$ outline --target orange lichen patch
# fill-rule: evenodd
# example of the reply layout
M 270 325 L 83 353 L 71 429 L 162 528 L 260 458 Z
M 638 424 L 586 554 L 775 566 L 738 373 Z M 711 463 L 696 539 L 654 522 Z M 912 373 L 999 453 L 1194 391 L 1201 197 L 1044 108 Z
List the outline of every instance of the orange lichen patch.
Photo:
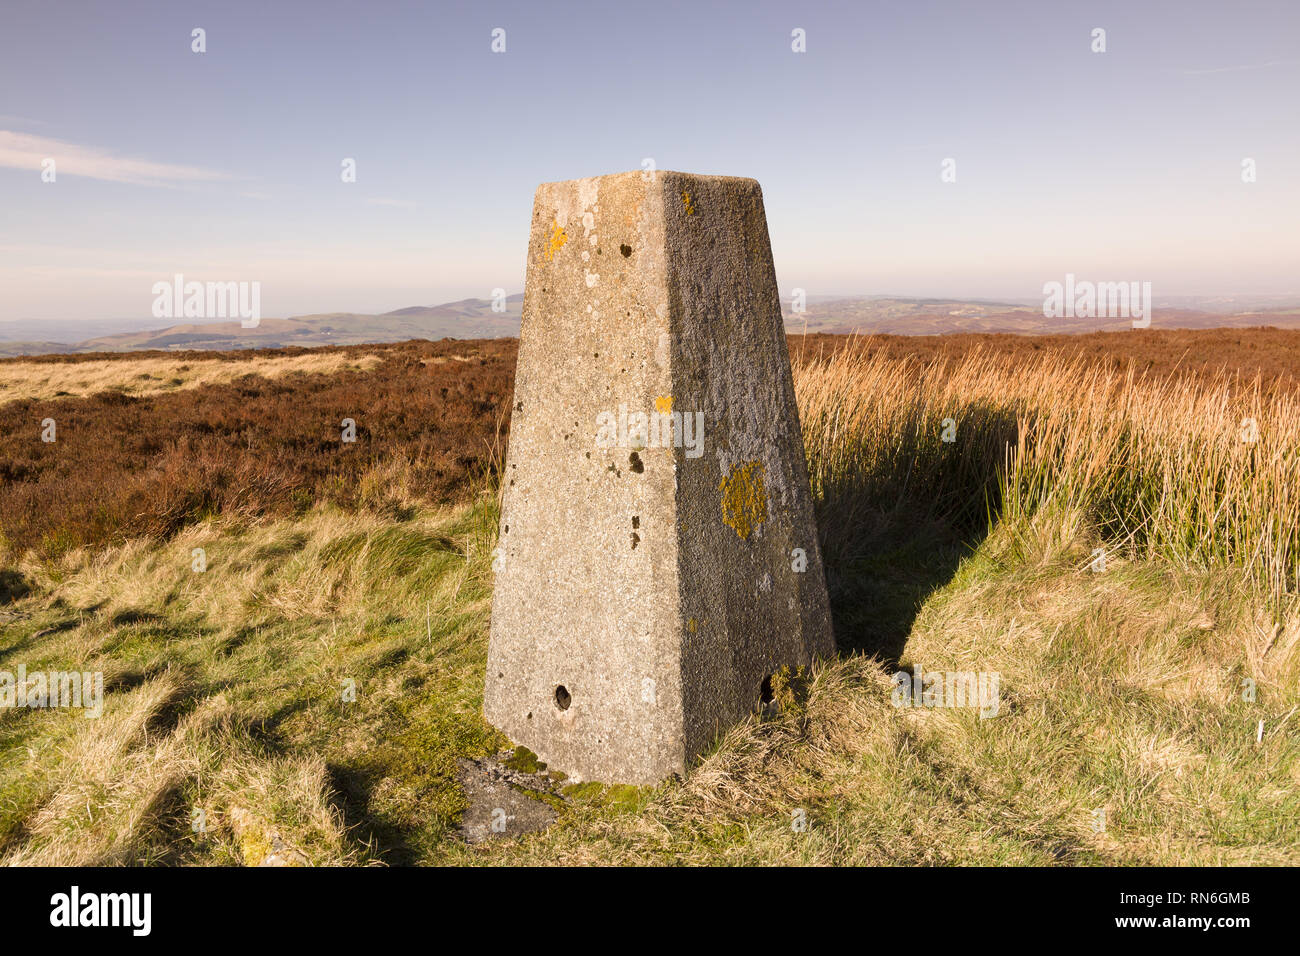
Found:
M 750 461 L 733 467 L 720 483 L 722 512 L 724 522 L 735 531 L 741 539 L 746 539 L 768 518 L 767 503 L 763 475 L 763 465 L 758 461 Z
M 660 426 L 662 435 L 666 433 L 662 430 L 667 428 L 667 434 L 671 435 L 672 427 L 670 418 L 674 401 L 672 396 L 658 396 L 655 400 L 656 415 L 661 416 Z M 667 457 L 673 457 L 675 453 L 673 443 L 665 439 L 661 442 L 661 448 Z
M 547 262 L 552 261 L 554 254 L 567 243 L 568 239 L 566 231 L 558 224 L 558 220 L 553 220 L 553 229 L 548 248 L 545 255 Z
M 687 215 L 695 215 L 696 210 L 693 204 L 692 198 L 689 192 L 685 191 L 681 193 L 685 209 Z

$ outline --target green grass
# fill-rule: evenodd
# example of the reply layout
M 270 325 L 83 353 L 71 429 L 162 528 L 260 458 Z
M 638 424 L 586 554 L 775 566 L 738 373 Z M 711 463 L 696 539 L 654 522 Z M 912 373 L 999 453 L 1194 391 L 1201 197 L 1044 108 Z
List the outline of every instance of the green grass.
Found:
M 461 795 L 451 776 L 457 756 L 484 754 L 506 743 L 479 715 L 485 650 L 482 638 L 489 596 L 486 556 L 464 553 L 479 518 L 472 510 L 394 524 L 335 513 L 317 513 L 297 521 L 244 529 L 199 526 L 168 546 L 135 545 L 99 556 L 77 555 L 46 576 L 39 593 L 10 606 L 11 619 L 0 631 L 0 669 L 66 667 L 104 671 L 107 688 L 104 725 L 126 716 L 132 696 L 154 688 L 162 694 L 157 706 L 115 727 L 109 754 L 64 753 L 58 742 L 96 723 L 67 710 L 0 712 L 0 745 L 8 755 L 41 745 L 40 754 L 0 765 L 0 845 L 29 859 L 98 860 L 104 840 L 79 840 L 56 822 L 33 829 L 32 809 L 112 774 L 128 751 L 145 752 L 151 743 L 150 725 L 185 742 L 168 764 L 138 781 L 143 800 L 154 797 L 153 782 L 174 786 L 170 768 L 180 768 L 182 800 L 162 808 L 169 818 L 145 821 L 128 853 L 187 862 L 218 862 L 237 856 L 229 839 L 173 840 L 200 807 L 214 820 L 246 799 L 281 833 L 304 829 L 292 810 L 296 800 L 273 781 L 310 766 L 330 837 L 300 848 L 322 859 L 369 860 L 368 836 L 401 834 L 422 852 L 431 852 L 461 811 Z M 201 575 L 190 570 L 190 548 L 206 547 L 209 567 Z M 266 768 L 266 794 L 244 793 L 248 778 Z M 344 702 L 345 681 L 355 687 L 355 702 Z M 34 641 L 30 635 L 61 626 L 65 628 Z M 189 736 L 177 733 L 189 720 L 197 725 Z
M 897 585 L 896 605 L 876 636 L 905 629 L 897 658 L 905 668 L 999 671 L 1001 711 L 985 721 L 969 710 L 895 709 L 889 667 L 864 654 L 846 656 L 782 688 L 783 712 L 730 731 L 685 780 L 649 788 L 560 785 L 560 818 L 548 831 L 470 848 L 451 832 L 465 801 L 455 778 L 457 758 L 487 755 L 509 744 L 480 717 L 490 589 L 489 553 L 474 544 L 481 508 L 398 521 L 323 512 L 264 526 L 199 526 L 168 546 L 132 545 L 102 555 L 73 555 L 51 574 L 30 574 L 31 594 L 7 606 L 0 638 L 0 669 L 62 665 L 104 670 L 109 688 L 102 721 L 55 711 L 4 713 L 0 722 L 0 843 L 10 862 L 244 863 L 258 860 L 275 834 L 316 863 L 893 863 L 1027 864 L 1294 863 L 1300 861 L 1300 748 L 1285 714 L 1297 705 L 1296 689 L 1261 681 L 1253 704 L 1240 697 L 1255 623 L 1231 578 L 1143 561 L 1115 560 L 1101 575 L 1087 571 L 1089 545 L 1000 528 L 974 545 L 884 549 L 880 558 L 838 568 L 837 620 L 847 620 Z M 208 571 L 189 570 L 191 547 L 208 548 Z M 259 822 L 251 832 L 230 822 L 241 813 Z M 356 703 L 340 699 L 347 679 L 356 682 Z M 196 809 L 206 816 L 205 832 L 192 829 Z

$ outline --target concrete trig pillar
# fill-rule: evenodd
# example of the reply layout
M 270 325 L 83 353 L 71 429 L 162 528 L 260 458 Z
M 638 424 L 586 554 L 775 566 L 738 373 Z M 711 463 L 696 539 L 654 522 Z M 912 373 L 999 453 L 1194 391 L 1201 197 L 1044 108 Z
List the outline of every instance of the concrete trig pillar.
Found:
M 760 186 L 755 180 L 660 171 L 630 173 L 541 185 L 535 194 L 519 352 L 507 458 L 485 695 L 485 717 L 509 736 L 575 779 L 646 784 L 680 772 L 725 729 L 758 707 L 766 680 L 784 665 L 805 665 L 834 651 L 827 596 Z

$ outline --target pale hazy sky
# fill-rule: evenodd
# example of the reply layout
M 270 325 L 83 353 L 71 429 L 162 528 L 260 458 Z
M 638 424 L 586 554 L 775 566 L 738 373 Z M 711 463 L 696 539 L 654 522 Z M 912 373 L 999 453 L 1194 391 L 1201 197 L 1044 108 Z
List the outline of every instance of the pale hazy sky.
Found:
M 149 317 L 153 283 L 183 272 L 188 280 L 261 281 L 263 316 L 380 310 L 521 289 L 533 191 L 538 183 L 639 168 L 647 156 L 661 169 L 752 176 L 763 185 L 781 291 L 1030 298 L 1067 272 L 1098 280 L 1151 280 L 1155 295 L 1300 292 L 1300 2 L 899 2 L 615 3 L 178 2 L 6 0 L 0 6 L 0 319 Z M 356 158 L 357 183 L 340 182 L 343 158 Z M 41 159 L 56 159 L 57 182 L 41 182 Z M 205 29 L 207 52 L 191 53 L 192 28 Z M 490 52 L 494 27 L 506 29 L 506 53 Z M 807 53 L 791 52 L 792 29 L 806 30 Z M 940 182 L 940 164 L 955 158 L 956 183 Z M 1106 53 L 1092 53 L 1092 30 L 1106 29 Z M 1242 183 L 1242 159 L 1256 161 L 1257 182 Z

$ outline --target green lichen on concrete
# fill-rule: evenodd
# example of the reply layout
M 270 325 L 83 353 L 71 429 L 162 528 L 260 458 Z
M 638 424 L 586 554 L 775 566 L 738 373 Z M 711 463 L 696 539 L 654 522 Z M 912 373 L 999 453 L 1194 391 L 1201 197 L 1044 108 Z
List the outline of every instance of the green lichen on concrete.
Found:
M 536 754 L 524 746 L 516 746 L 511 757 L 504 760 L 503 765 L 516 772 L 532 774 L 546 771 L 547 767 L 546 763 L 539 761 Z
M 563 811 L 567 805 L 565 799 L 558 794 L 550 791 L 532 789 L 512 782 L 507 784 L 512 790 L 549 806 L 558 813 Z
M 640 811 L 654 788 L 628 785 L 607 785 L 597 782 L 588 782 L 566 786 L 562 790 L 563 794 L 572 802 L 607 809 L 614 812 L 633 813 Z

